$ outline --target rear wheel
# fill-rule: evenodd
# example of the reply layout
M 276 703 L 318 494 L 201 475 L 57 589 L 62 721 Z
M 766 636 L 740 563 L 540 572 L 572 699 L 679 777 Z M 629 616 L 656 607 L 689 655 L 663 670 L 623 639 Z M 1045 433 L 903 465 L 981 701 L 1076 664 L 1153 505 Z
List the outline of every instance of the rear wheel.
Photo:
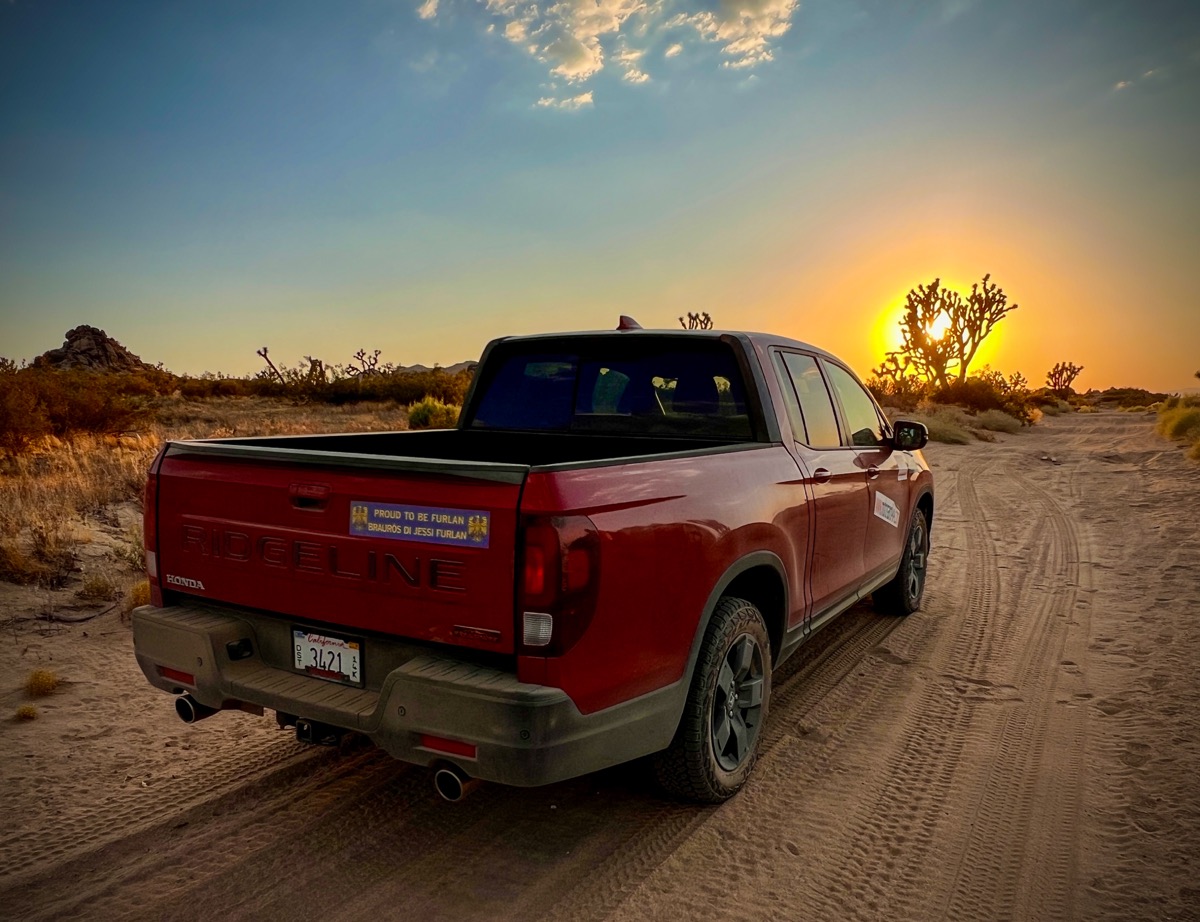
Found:
M 770 643 L 761 614 L 751 602 L 728 597 L 719 603 L 705 634 L 682 719 L 670 747 L 656 757 L 656 773 L 661 784 L 672 796 L 704 803 L 720 803 L 735 794 L 745 782 L 756 761 L 761 730 L 767 716 L 770 687 Z
M 873 594 L 873 601 L 877 610 L 886 614 L 907 615 L 919 609 L 923 595 L 929 552 L 929 530 L 924 512 L 919 507 L 914 509 L 902 558 L 896 576 Z

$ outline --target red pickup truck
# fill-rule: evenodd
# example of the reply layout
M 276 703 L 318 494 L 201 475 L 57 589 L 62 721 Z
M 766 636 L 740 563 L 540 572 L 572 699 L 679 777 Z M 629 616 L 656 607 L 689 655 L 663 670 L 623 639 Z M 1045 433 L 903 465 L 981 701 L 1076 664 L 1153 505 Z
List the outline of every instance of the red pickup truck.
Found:
M 883 611 L 903 616 L 920 606 L 933 512 L 932 476 L 920 452 L 928 436 L 920 422 L 890 423 L 847 366 L 823 350 L 773 335 L 637 330 L 503 338 L 487 345 L 456 430 L 220 439 L 167 443 L 153 463 L 145 494 L 145 548 L 153 602 L 133 613 L 136 656 L 150 683 L 175 695 L 178 714 L 191 722 L 224 709 L 275 710 L 278 722 L 309 742 L 335 742 L 346 730 L 365 734 L 397 759 L 433 767 L 442 795 L 455 800 L 471 777 L 524 786 L 550 783 L 651 754 L 661 783 L 677 797 L 717 803 L 738 791 L 754 764 L 775 669 L 820 627 L 869 593 Z

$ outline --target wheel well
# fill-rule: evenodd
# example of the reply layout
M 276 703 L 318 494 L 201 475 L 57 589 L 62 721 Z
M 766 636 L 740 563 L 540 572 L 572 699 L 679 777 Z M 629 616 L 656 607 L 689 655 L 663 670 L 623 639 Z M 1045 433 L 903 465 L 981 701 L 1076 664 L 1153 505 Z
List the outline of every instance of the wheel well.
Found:
M 767 565 L 753 567 L 738 575 L 724 590 L 723 596 L 745 599 L 755 605 L 762 615 L 769 635 L 773 660 L 778 658 L 787 617 L 787 593 L 783 579 L 775 568 Z
M 917 505 L 925 514 L 928 529 L 931 533 L 932 529 L 934 504 L 932 494 L 926 493 L 919 498 Z

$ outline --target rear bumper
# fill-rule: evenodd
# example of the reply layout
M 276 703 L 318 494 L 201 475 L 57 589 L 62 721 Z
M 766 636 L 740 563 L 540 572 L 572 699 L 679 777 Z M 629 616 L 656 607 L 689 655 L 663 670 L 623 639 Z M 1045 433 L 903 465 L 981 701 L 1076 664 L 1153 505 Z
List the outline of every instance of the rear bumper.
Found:
M 140 667 L 152 685 L 169 692 L 189 691 L 197 701 L 214 708 L 236 708 L 245 702 L 364 734 L 394 757 L 418 765 L 452 761 L 473 777 L 519 786 L 534 786 L 567 779 L 658 751 L 670 744 L 688 691 L 682 682 L 594 714 L 582 715 L 562 689 L 520 683 L 514 675 L 398 642 L 380 641 L 376 662 L 386 662 L 387 670 L 373 679 L 368 664 L 366 689 L 353 688 L 304 675 L 282 665 L 290 647 L 289 623 L 268 616 L 202 604 L 186 604 L 162 608 L 146 606 L 133 611 L 134 648 Z M 424 748 L 420 738 L 425 734 L 473 744 L 477 750 L 474 759 Z M 249 638 L 252 655 L 231 661 L 225 645 Z M 160 667 L 195 677 L 192 685 L 161 675 Z M 372 657 L 370 639 L 364 655 Z

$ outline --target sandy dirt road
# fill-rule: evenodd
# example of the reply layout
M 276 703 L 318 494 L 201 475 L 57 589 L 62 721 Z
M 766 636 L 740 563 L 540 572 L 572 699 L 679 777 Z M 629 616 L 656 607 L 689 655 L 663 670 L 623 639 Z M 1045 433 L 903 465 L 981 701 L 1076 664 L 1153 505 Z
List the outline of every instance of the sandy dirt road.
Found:
M 264 718 L 228 713 L 190 728 L 176 721 L 167 697 L 146 686 L 132 660 L 128 632 L 114 618 L 49 630 L 14 624 L 0 637 L 0 706 L 11 715 L 28 669 L 52 664 L 68 681 L 35 722 L 0 722 L 0 917 L 15 919 L 540 920 L 1200 920 L 1200 519 L 1200 469 L 1153 435 L 1146 415 L 1109 413 L 1058 418 L 995 444 L 932 447 L 927 453 L 937 475 L 934 551 L 925 608 L 908 619 L 885 619 L 860 605 L 819 635 L 777 674 L 762 758 L 750 785 L 726 806 L 700 809 L 663 802 L 633 765 L 534 791 L 485 786 L 458 806 L 436 801 L 426 772 L 396 763 L 361 742 L 335 750 L 302 747 Z

